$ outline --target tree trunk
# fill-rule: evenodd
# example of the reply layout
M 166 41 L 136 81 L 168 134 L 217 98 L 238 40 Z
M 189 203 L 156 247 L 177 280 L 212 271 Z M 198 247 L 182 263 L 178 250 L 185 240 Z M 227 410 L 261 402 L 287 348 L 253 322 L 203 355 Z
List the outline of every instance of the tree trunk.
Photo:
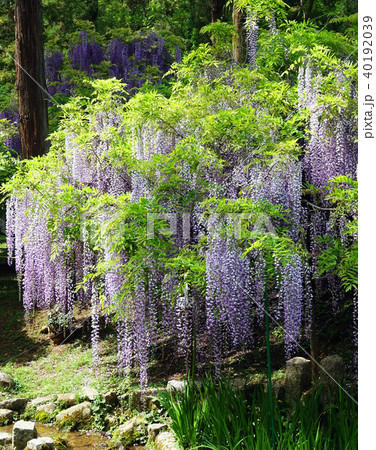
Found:
M 16 87 L 18 94 L 18 101 L 19 123 L 21 141 L 22 159 L 28 159 L 46 153 L 48 146 L 46 140 L 48 133 L 48 99 L 45 78 L 43 35 L 42 8 L 41 0 L 15 0 L 15 49 L 16 71 Z
M 224 5 L 224 0 L 211 0 L 211 22 L 213 23 L 221 19 Z
M 244 56 L 244 40 L 243 31 L 242 18 L 242 14 L 239 10 L 235 4 L 233 10 L 233 23 L 236 29 L 236 33 L 233 39 L 233 54 L 234 58 L 238 63 L 243 62 Z

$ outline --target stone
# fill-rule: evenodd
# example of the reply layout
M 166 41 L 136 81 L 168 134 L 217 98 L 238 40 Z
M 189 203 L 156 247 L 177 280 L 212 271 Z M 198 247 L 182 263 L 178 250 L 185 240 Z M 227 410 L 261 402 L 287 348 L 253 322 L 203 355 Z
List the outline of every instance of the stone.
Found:
M 339 385 L 341 382 L 344 375 L 344 362 L 341 356 L 337 355 L 331 355 L 322 359 L 320 363 L 319 376 L 319 381 L 321 386 L 320 401 L 324 406 L 330 403 L 335 403 L 338 396 L 339 390 Z
M 186 384 L 186 381 L 184 380 L 169 380 L 167 384 L 166 389 L 169 391 L 184 392 Z
M 99 394 L 97 390 L 88 386 L 84 386 L 82 390 L 82 397 L 89 400 L 93 401 L 98 395 Z
M 274 399 L 278 402 L 284 402 L 286 397 L 285 394 L 285 389 L 284 382 L 282 381 L 272 381 L 272 391 Z M 269 393 L 268 392 L 268 384 L 266 381 L 263 385 L 265 394 Z
M 11 399 L 5 400 L 0 402 L 0 409 L 4 408 L 5 409 L 9 409 L 13 411 L 18 411 L 22 410 L 25 406 L 27 402 L 28 401 L 24 398 L 13 398 L 15 399 Z
M 155 450 L 176 450 L 177 446 L 177 442 L 175 438 L 174 437 L 173 433 L 169 432 L 163 432 L 159 434 L 158 434 L 155 440 L 154 447 L 155 445 Z
M 152 423 L 154 424 L 149 424 L 147 429 L 148 431 L 148 437 L 150 441 L 155 441 L 157 435 L 163 431 L 167 429 L 167 425 L 163 423 Z
M 47 450 L 49 449 L 53 450 L 54 448 L 54 440 L 49 437 L 39 437 L 41 438 L 36 438 L 31 440 L 27 442 L 27 449 L 34 450 Z
M 286 401 L 289 405 L 294 406 L 300 397 L 303 392 L 311 387 L 311 361 L 306 359 L 302 357 L 295 357 L 287 361 L 286 365 L 285 380 L 285 391 Z
M 230 382 L 230 384 L 234 389 L 239 390 L 244 390 L 246 385 L 246 381 L 244 378 L 240 378 L 239 377 L 232 379 Z
M 66 422 L 70 422 L 70 426 L 75 424 L 76 428 L 82 427 L 86 427 L 90 423 L 91 419 L 91 410 L 92 406 L 90 402 L 84 402 L 77 405 L 71 407 L 60 412 L 56 417 L 56 423 L 58 427 L 63 428 Z
M 6 373 L 2 372 L 0 372 L 0 388 L 12 389 L 14 385 L 14 381 L 10 375 Z
M 26 421 L 21 420 L 16 422 L 13 427 L 12 438 L 12 446 L 18 450 L 24 449 L 29 441 L 37 437 L 37 431 L 34 422 Z
M 0 425 L 6 425 L 12 421 L 13 417 L 14 411 L 7 409 L 0 409 Z
M 118 397 L 116 391 L 112 390 L 110 390 L 102 395 L 102 397 L 106 404 L 113 405 L 117 404 L 118 402 Z
M 169 391 L 184 392 L 187 382 L 188 381 L 182 380 L 169 380 L 167 384 L 166 389 Z M 194 384 L 196 388 L 200 389 L 202 384 L 200 381 L 195 381 L 195 383 Z
M 76 395 L 72 393 L 64 393 L 66 394 L 62 394 L 58 395 L 57 400 L 58 402 L 62 402 L 68 404 L 69 406 L 73 406 L 77 403 L 76 400 Z
M 260 391 L 264 390 L 264 385 L 262 381 L 254 380 L 247 380 L 245 385 L 243 389 L 243 392 L 246 398 L 252 397 L 257 393 L 262 392 Z
M 145 428 L 145 418 L 140 415 L 129 420 L 125 423 L 119 426 L 119 428 L 115 431 L 114 436 L 114 441 L 120 441 L 123 446 L 129 446 L 136 442 L 138 438 L 144 434 Z
M 8 445 L 12 443 L 12 435 L 9 433 L 4 432 L 0 432 L 0 448 L 4 446 Z
M 157 398 L 160 392 L 166 389 L 146 389 L 142 390 L 138 389 L 134 391 L 133 390 L 131 403 L 133 404 L 130 406 L 140 412 L 143 411 L 150 411 L 158 409 L 161 406 Z
M 47 414 L 52 414 L 54 411 L 56 407 L 56 404 L 51 402 L 52 403 L 48 403 L 37 406 L 37 412 L 43 411 L 44 412 L 49 413 Z
M 118 424 L 118 418 L 116 415 L 108 414 L 105 418 L 107 426 L 107 428 L 115 428 Z
M 31 406 L 36 407 L 42 404 L 44 404 L 48 403 L 52 401 L 54 397 L 53 395 L 46 395 L 48 396 L 41 397 L 37 397 L 31 400 L 30 403 Z

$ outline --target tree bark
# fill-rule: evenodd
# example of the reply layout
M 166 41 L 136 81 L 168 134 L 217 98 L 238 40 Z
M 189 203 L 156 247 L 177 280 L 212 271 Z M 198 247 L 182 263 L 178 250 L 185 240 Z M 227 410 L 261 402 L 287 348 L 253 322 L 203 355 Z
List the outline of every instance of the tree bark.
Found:
M 238 63 L 243 62 L 244 58 L 244 38 L 243 33 L 242 14 L 239 10 L 235 4 L 233 10 L 233 23 L 236 29 L 236 33 L 233 39 L 233 54 L 234 58 Z
M 16 71 L 16 87 L 18 94 L 18 101 L 19 123 L 21 141 L 22 159 L 27 159 L 44 154 L 49 147 L 46 141 L 48 134 L 48 98 L 45 77 L 43 34 L 42 7 L 41 0 L 15 0 L 15 49 Z

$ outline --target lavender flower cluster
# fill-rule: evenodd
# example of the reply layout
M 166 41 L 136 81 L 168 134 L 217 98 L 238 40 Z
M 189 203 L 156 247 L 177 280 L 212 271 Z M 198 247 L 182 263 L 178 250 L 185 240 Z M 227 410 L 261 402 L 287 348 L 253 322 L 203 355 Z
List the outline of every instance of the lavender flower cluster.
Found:
M 118 79 L 125 83 L 127 92 L 132 93 L 135 88 L 140 88 L 147 81 L 152 84 L 160 82 L 161 76 L 170 69 L 172 62 L 181 60 L 180 50 L 177 45 L 175 52 L 175 58 L 173 58 L 167 49 L 163 38 L 154 32 L 140 36 L 129 42 L 124 42 L 118 38 L 110 41 L 107 47 L 100 45 L 93 40 L 89 40 L 87 33 L 84 31 L 80 33 L 81 42 L 72 47 L 68 54 L 68 64 L 74 69 L 81 71 L 91 78 L 100 76 L 97 67 L 104 61 L 108 61 L 110 65 L 108 76 Z M 48 52 L 46 56 L 46 78 L 50 95 L 61 93 L 70 96 L 75 86 L 73 82 L 64 73 L 64 56 L 62 52 L 56 52 L 52 54 Z
M 48 225 L 49 215 L 29 190 L 22 196 L 13 195 L 7 202 L 7 241 L 10 260 L 14 258 L 17 272 L 23 287 L 25 308 L 60 306 L 64 312 L 71 311 L 75 304 L 91 309 L 93 358 L 96 363 L 99 357 L 99 325 L 102 306 L 117 307 L 118 359 L 119 370 L 126 373 L 133 367 L 138 366 L 142 388 L 148 386 L 147 369 L 150 352 L 159 333 L 174 340 L 176 353 L 189 358 L 194 337 L 203 337 L 209 345 L 198 358 L 210 358 L 218 375 L 224 353 L 229 350 L 243 348 L 252 344 L 256 328 L 264 319 L 263 299 L 266 280 L 266 260 L 261 251 L 253 250 L 244 257 L 242 245 L 223 231 L 231 227 L 226 218 L 214 214 L 205 222 L 202 205 L 192 204 L 190 243 L 197 243 L 201 234 L 206 233 L 207 243 L 203 250 L 206 267 L 206 291 L 204 295 L 177 273 L 169 272 L 152 256 L 138 266 L 129 268 L 130 255 L 109 245 L 106 238 L 100 243 L 101 251 L 95 250 L 91 244 L 89 231 L 85 227 L 81 236 L 68 244 L 66 236 L 72 225 L 63 219 L 52 233 Z M 307 179 L 317 187 L 325 186 L 329 178 L 337 174 L 354 173 L 356 165 L 355 146 L 350 139 L 354 134 L 354 126 L 344 113 L 337 119 L 327 119 L 317 100 L 320 92 L 320 76 L 308 65 L 298 73 L 299 106 L 310 110 L 310 137 L 303 160 L 299 161 L 290 155 L 276 156 L 272 164 L 266 166 L 259 162 L 246 166 L 241 150 L 221 149 L 231 178 L 210 168 L 203 172 L 210 196 L 219 199 L 246 196 L 255 202 L 267 201 L 286 209 L 292 225 L 288 236 L 297 243 L 308 212 L 301 204 L 303 179 Z M 113 145 L 109 130 L 122 130 L 121 116 L 107 108 L 89 119 L 92 141 L 80 146 L 75 139 L 80 130 L 66 128 L 64 163 L 65 180 L 57 182 L 56 191 L 61 192 L 67 182 L 75 189 L 88 186 L 100 195 L 105 194 L 115 199 L 128 192 L 131 204 L 153 197 L 153 180 L 134 168 L 130 173 L 125 166 L 117 167 L 108 155 Z M 94 76 L 94 66 L 105 59 L 111 63 L 110 75 L 126 82 L 129 92 L 153 75 L 147 70 L 152 66 L 164 73 L 169 68 L 172 60 L 161 37 L 152 34 L 125 44 L 118 40 L 111 41 L 106 51 L 88 40 L 86 34 L 81 34 L 82 42 L 72 49 L 70 56 L 74 67 Z M 311 270 L 296 251 L 285 266 L 275 258 L 275 269 L 280 275 L 276 283 L 279 313 L 285 328 L 285 346 L 287 359 L 296 352 L 303 326 L 309 332 L 312 308 Z M 155 155 L 168 155 L 186 138 L 195 133 L 184 119 L 175 128 L 167 127 L 159 121 L 146 120 L 129 126 L 126 132 L 135 159 L 139 164 L 150 162 Z M 184 199 L 201 187 L 186 160 L 179 167 L 179 176 L 184 180 L 179 193 Z M 316 210 L 311 216 L 311 234 L 315 237 L 329 233 L 324 211 Z M 171 257 L 176 255 L 187 246 L 182 225 L 178 220 L 172 239 Z M 250 66 L 254 67 L 257 45 L 257 20 L 249 15 Z M 61 55 L 53 55 L 47 65 L 50 80 L 58 83 L 63 60 Z M 86 289 L 75 292 L 75 286 L 95 271 L 98 261 L 106 267 L 104 274 L 86 281 Z M 172 198 L 163 198 L 160 203 L 166 213 L 176 214 L 180 205 Z M 106 207 L 95 216 L 100 225 L 111 223 L 113 211 Z M 314 256 L 320 249 L 318 242 L 313 238 L 310 250 Z M 163 182 L 165 176 L 157 170 L 156 178 Z M 61 215 L 68 218 L 68 211 L 61 210 Z M 197 136 L 198 145 L 204 145 Z M 248 156 L 252 156 L 251 144 Z

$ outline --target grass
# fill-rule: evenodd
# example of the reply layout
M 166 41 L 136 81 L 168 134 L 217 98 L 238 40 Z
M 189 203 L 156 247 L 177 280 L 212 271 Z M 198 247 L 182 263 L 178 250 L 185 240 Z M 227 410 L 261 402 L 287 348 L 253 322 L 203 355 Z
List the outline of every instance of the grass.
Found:
M 271 433 L 271 421 L 268 398 L 262 391 L 256 393 L 247 401 L 240 392 L 233 389 L 229 380 L 220 380 L 216 383 L 208 376 L 203 382 L 200 391 L 188 383 L 183 394 L 167 392 L 162 394 L 161 404 L 167 411 L 172 420 L 171 426 L 181 446 L 188 449 L 235 450 L 267 450 L 273 448 Z M 276 439 L 276 449 L 287 450 L 294 448 L 305 450 L 317 449 L 344 450 L 357 450 L 357 408 L 352 400 L 339 393 L 339 399 L 336 405 L 321 406 L 319 399 L 320 392 L 317 391 L 305 400 L 305 404 L 298 403 L 293 410 L 286 407 L 275 406 L 274 410 Z
M 30 362 L 26 365 L 10 362 L 0 367 L 0 370 L 10 374 L 16 381 L 17 390 L 13 394 L 22 395 L 26 395 L 30 398 L 52 394 L 66 393 L 70 392 L 78 394 L 83 386 L 87 385 L 100 390 L 104 390 L 110 387 L 115 382 L 117 377 L 112 377 L 113 373 L 116 369 L 111 358 L 105 357 L 97 367 L 92 367 L 92 352 L 88 345 L 84 343 L 76 343 L 50 348 L 46 355 Z
M 101 342 L 101 350 L 102 356 L 98 367 L 92 367 L 92 354 L 89 343 L 81 340 L 57 346 L 53 345 L 48 336 L 40 333 L 41 327 L 47 323 L 47 311 L 37 311 L 32 317 L 26 318 L 19 292 L 15 274 L 7 264 L 5 237 L 0 235 L 0 371 L 10 374 L 16 383 L 12 392 L 5 394 L 20 395 L 30 398 L 52 394 L 66 393 L 70 392 L 79 393 L 83 386 L 88 385 L 99 390 L 119 386 L 120 381 L 116 375 L 116 342 L 112 339 Z

